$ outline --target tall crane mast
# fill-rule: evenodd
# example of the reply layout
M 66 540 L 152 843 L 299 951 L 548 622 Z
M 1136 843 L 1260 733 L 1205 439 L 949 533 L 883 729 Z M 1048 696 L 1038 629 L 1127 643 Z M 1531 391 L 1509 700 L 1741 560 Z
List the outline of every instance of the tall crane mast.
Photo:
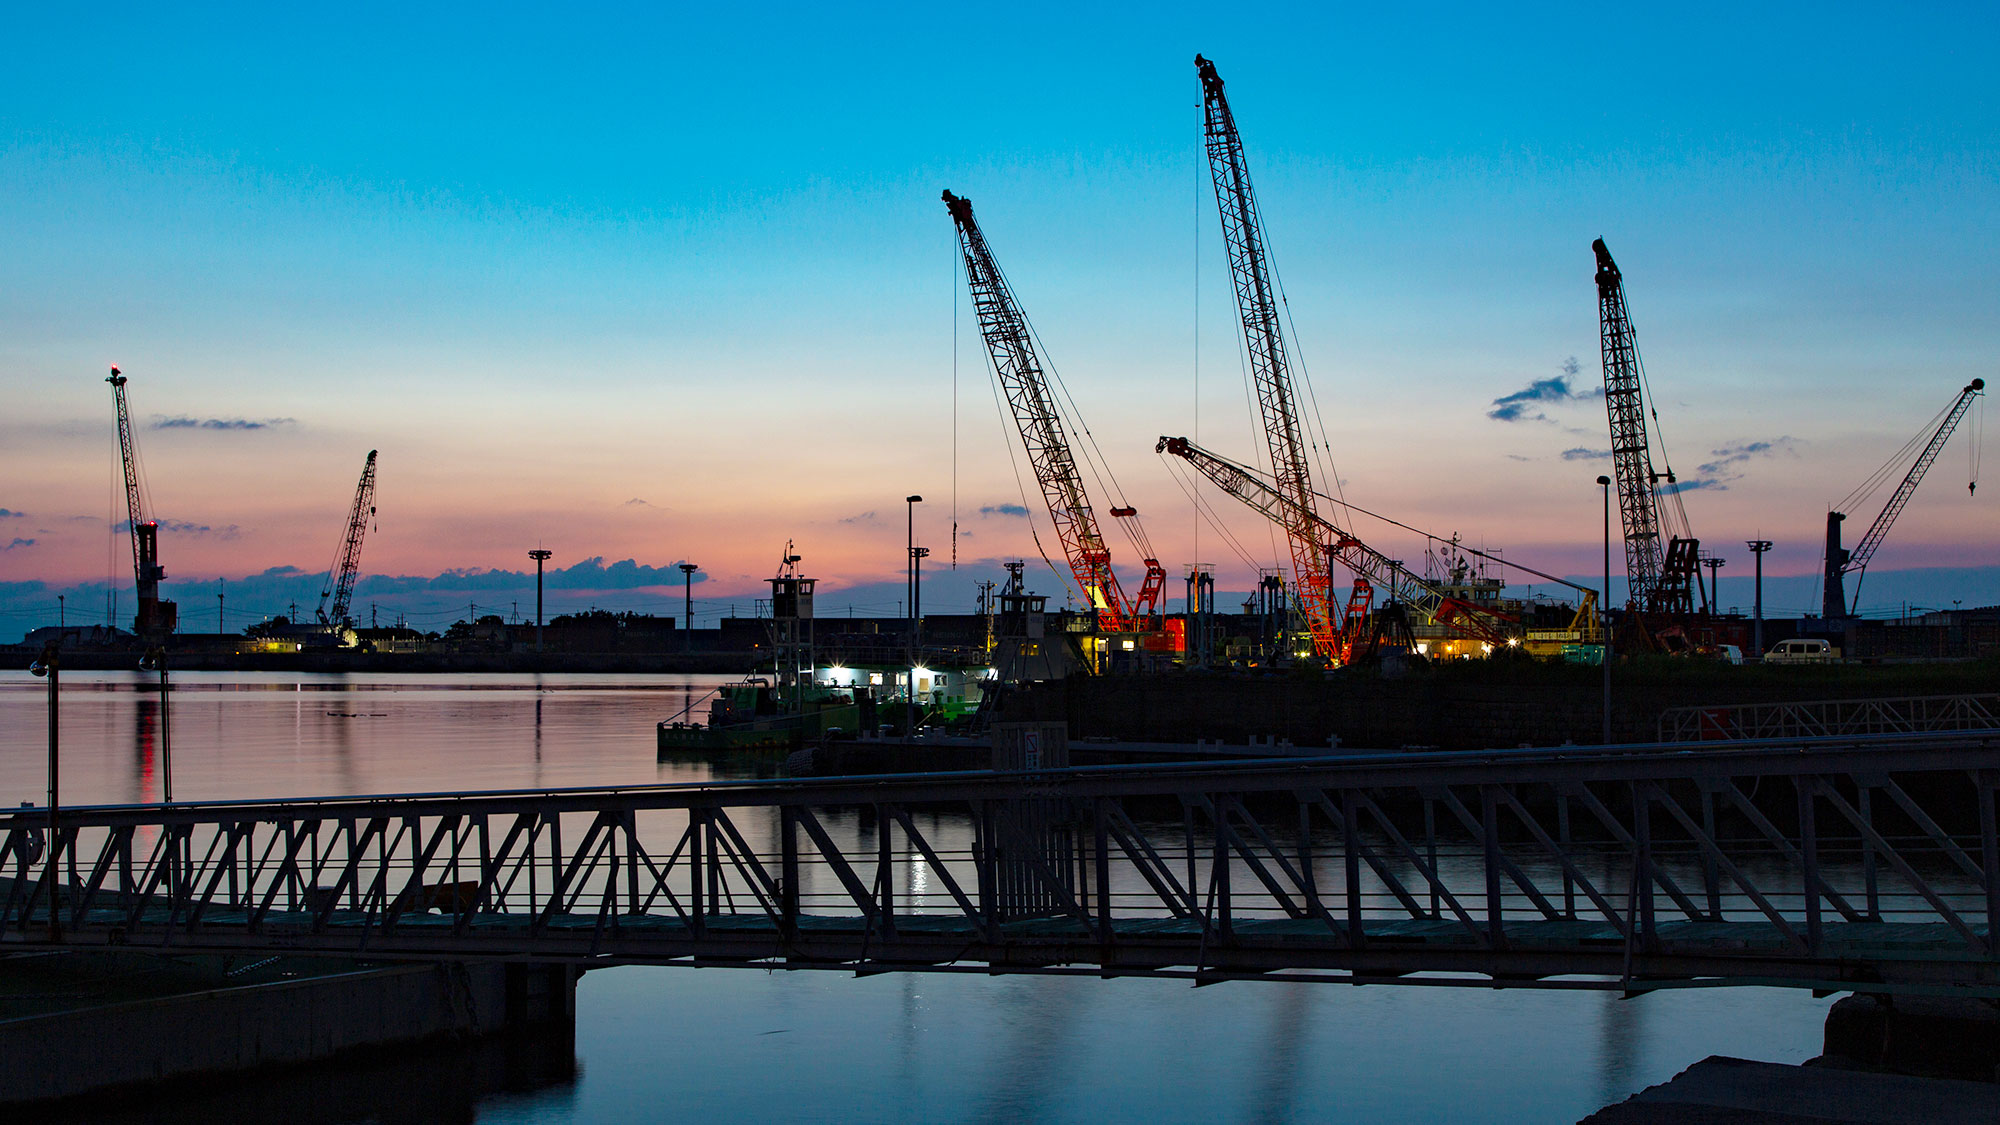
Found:
M 1647 612 L 1687 614 L 1692 610 L 1691 584 L 1697 570 L 1699 542 L 1690 532 L 1677 490 L 1663 497 L 1659 483 L 1676 484 L 1672 471 L 1662 474 L 1654 469 L 1650 449 L 1642 372 L 1619 270 L 1602 238 L 1591 244 L 1596 257 L 1603 372 L 1615 477 L 1623 526 L 1629 599 Z
M 157 641 L 172 633 L 177 623 L 177 608 L 174 602 L 159 599 L 159 582 L 167 575 L 158 559 L 158 523 L 146 516 L 125 388 L 127 379 L 115 365 L 106 380 L 113 387 L 134 564 L 137 604 L 133 630 L 142 640 Z
M 1844 575 L 1857 572 L 1856 605 L 1862 572 L 1971 405 L 1984 389 L 1984 379 L 1974 379 L 1960 391 L 1955 400 L 1945 409 L 1908 472 L 1852 553 L 1841 547 L 1841 526 L 1846 516 L 1841 511 L 1829 510 L 1827 519 L 1822 613 L 1825 618 L 1838 619 L 1851 614 L 1844 587 Z M 1866 496 L 1876 482 L 1872 479 L 1848 499 L 1852 501 Z
M 1261 411 L 1275 485 L 1284 502 L 1267 513 L 1284 527 L 1289 542 L 1297 593 L 1317 653 L 1323 658 L 1335 658 L 1339 638 L 1331 601 L 1331 577 L 1324 563 L 1328 545 L 1322 542 L 1298 402 L 1291 380 L 1274 289 L 1267 265 L 1261 226 L 1240 136 L 1214 64 L 1198 54 L 1195 60 L 1204 93 L 1205 143 L 1254 385 Z
M 368 523 L 375 513 L 374 503 L 377 451 L 371 450 L 367 456 L 347 523 L 342 546 L 334 566 L 330 568 L 317 613 L 320 624 L 334 628 L 351 627 L 350 604 L 358 573 L 358 563 Z M 332 604 L 331 612 L 327 609 L 330 597 Z
M 1256 470 L 1210 452 L 1183 437 L 1160 437 L 1155 450 L 1182 458 L 1223 491 L 1282 525 L 1303 524 L 1313 529 L 1314 541 L 1326 543 L 1333 558 L 1361 579 L 1416 613 L 1421 620 L 1433 621 L 1457 634 L 1496 644 L 1506 641 L 1505 621 L 1485 608 L 1442 593 L 1439 589 L 1311 509 L 1301 509 L 1290 496 Z
M 1112 632 L 1146 631 L 1157 611 L 1167 572 L 1156 558 L 1144 558 L 1145 576 L 1137 599 L 1128 600 L 1121 588 L 1038 355 L 1031 340 L 1028 325 L 975 220 L 970 201 L 947 190 L 941 195 L 956 225 L 970 292 L 994 368 L 1004 391 L 1070 567 L 1087 603 L 1095 610 L 1100 629 Z M 1115 507 L 1110 510 L 1115 518 L 1137 519 L 1133 507 Z

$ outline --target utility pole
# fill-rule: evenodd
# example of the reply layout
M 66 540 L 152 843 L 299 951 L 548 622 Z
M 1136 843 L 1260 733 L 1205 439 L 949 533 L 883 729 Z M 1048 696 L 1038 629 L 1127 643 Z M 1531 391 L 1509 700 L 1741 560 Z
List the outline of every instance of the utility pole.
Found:
M 691 588 L 692 574 L 701 569 L 695 564 L 684 562 L 678 565 L 684 576 L 684 612 L 683 627 L 684 653 L 691 654 L 692 648 L 692 615 Z
M 1602 663 L 1602 695 L 1603 699 L 1602 740 L 1604 745 L 1611 744 L 1611 667 L 1613 652 L 1613 634 L 1607 621 L 1604 628 Z M 1611 477 L 1601 474 L 1596 480 L 1604 493 L 1604 565 L 1603 583 L 1604 589 L 1603 613 L 1610 606 L 1609 589 L 1611 568 L 1610 535 L 1610 495 Z
M 60 850 L 58 764 L 59 729 L 58 712 L 59 686 L 59 641 L 45 644 L 40 658 L 30 665 L 31 674 L 47 678 L 47 737 L 48 841 L 44 878 L 50 892 L 49 907 L 49 932 L 52 940 L 61 941 L 59 902 L 60 883 L 57 877 L 59 870 L 58 858 Z
M 538 654 L 543 651 L 543 580 L 544 564 L 552 555 L 552 551 L 538 548 L 530 551 L 529 556 L 537 563 L 537 597 L 536 601 L 537 619 L 536 650 Z
M 924 500 L 920 495 L 913 494 L 906 497 L 907 524 L 906 547 L 908 558 L 908 570 L 906 590 L 909 596 L 909 633 L 910 641 L 906 690 L 906 737 L 914 737 L 916 725 L 916 668 L 919 651 L 919 617 L 917 609 L 918 555 L 914 539 L 914 504 Z
M 1762 560 L 1765 553 L 1773 548 L 1772 541 L 1758 539 L 1747 541 L 1747 547 L 1753 553 L 1755 560 L 1755 590 L 1753 636 L 1753 645 L 1756 659 L 1761 662 L 1764 651 L 1762 591 L 1761 587 L 1762 571 Z

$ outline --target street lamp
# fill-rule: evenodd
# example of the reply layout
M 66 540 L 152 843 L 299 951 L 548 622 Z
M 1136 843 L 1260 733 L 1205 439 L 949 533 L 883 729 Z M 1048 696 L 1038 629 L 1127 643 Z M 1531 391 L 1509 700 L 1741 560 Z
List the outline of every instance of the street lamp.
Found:
M 139 663 L 140 671 L 157 670 L 159 675 L 161 734 L 161 751 L 163 782 L 163 803 L 171 804 L 172 800 L 171 747 L 171 726 L 169 712 L 169 690 L 168 661 L 163 647 L 156 647 L 148 650 Z
M 537 563 L 537 630 L 536 650 L 538 654 L 543 651 L 543 571 L 546 560 L 552 557 L 552 551 L 538 548 L 530 551 L 529 556 Z
M 684 617 L 683 624 L 686 631 L 684 635 L 684 653 L 691 653 L 692 629 L 691 586 L 692 575 L 700 568 L 695 564 L 684 562 L 678 565 L 684 576 Z
M 916 667 L 919 661 L 919 637 L 920 619 L 917 602 L 918 594 L 918 549 L 914 540 L 914 505 L 923 500 L 921 495 L 912 494 L 906 497 L 907 523 L 906 547 L 908 558 L 907 592 L 910 612 L 910 641 L 906 693 L 906 736 L 914 737 L 916 724 Z
M 1612 483 L 1610 476 L 1600 475 L 1595 479 L 1603 491 L 1603 565 L 1604 569 L 1603 584 L 1604 592 L 1600 618 L 1603 629 L 1602 662 L 1602 695 L 1603 699 L 1602 740 L 1605 745 L 1611 744 L 1611 665 L 1613 653 L 1612 635 L 1607 615 L 1610 604 L 1609 594 L 1611 565 L 1610 487 Z
M 60 940 L 61 933 L 58 902 L 59 894 L 57 854 L 59 850 L 59 796 L 58 745 L 59 641 L 46 642 L 39 658 L 30 665 L 32 675 L 47 678 L 47 750 L 48 826 L 49 840 L 44 878 L 49 888 L 49 929 L 52 940 Z

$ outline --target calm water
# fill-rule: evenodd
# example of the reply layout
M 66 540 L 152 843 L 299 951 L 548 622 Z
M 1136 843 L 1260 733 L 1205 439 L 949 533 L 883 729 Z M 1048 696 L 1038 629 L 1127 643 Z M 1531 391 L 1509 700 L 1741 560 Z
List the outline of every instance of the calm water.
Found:
M 1198 989 L 1170 982 L 949 975 L 853 976 L 721 969 L 621 968 L 587 974 L 579 989 L 574 1068 L 473 1086 L 456 1115 L 484 1123 L 734 1119 L 839 1120 L 1572 1121 L 1714 1053 L 1791 1063 L 1817 1055 L 1826 1002 L 1792 990 L 1745 989 L 1667 992 L 1626 1000 L 1597 994 L 1233 982 Z M 174 795 L 178 800 L 694 781 L 718 776 L 708 765 L 655 763 L 652 727 L 724 680 L 705 676 L 339 676 L 182 673 L 172 700 Z M 136 673 L 70 673 L 63 678 L 63 798 L 66 805 L 160 799 L 158 697 Z M 423 1120 L 439 1113 L 369 1091 L 459 1084 L 481 1061 L 446 1053 L 327 1097 L 324 1079 L 301 1080 L 291 1118 L 312 1121 Z M 0 673 L 0 802 L 45 799 L 45 685 L 22 672 Z M 287 1091 L 263 1089 L 259 1105 L 284 1106 Z

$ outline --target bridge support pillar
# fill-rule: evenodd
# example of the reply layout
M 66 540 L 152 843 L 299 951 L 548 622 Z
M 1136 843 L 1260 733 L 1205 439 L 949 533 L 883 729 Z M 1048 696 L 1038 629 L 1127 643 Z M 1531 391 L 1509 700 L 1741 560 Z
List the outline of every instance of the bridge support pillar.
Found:
M 2000 1081 L 2000 1008 L 1984 1000 L 1930 997 L 1852 995 L 1835 1002 L 1825 1022 L 1823 1062 L 1918 1076 Z

